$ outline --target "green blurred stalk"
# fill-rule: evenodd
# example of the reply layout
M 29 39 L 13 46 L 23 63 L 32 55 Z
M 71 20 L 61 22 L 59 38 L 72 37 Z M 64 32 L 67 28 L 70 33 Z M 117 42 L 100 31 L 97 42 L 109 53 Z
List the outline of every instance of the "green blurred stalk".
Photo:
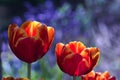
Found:
M 73 80 L 82 80 L 80 76 L 75 77 L 77 76 L 73 76 Z
M 73 80 L 76 80 L 76 78 L 77 77 L 73 76 Z
M 27 75 L 29 80 L 31 80 L 31 64 L 28 63 L 27 66 L 28 71 Z

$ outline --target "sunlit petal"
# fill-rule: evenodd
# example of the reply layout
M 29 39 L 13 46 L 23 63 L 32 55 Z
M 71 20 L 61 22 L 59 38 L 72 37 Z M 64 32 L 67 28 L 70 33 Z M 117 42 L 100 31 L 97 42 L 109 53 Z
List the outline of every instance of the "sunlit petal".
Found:
M 57 43 L 56 46 L 55 51 L 57 56 L 60 56 L 62 52 L 64 45 L 63 43 Z
M 49 42 L 51 42 L 53 40 L 54 36 L 54 28 L 50 27 L 47 27 L 48 36 L 49 38 Z
M 113 76 L 110 76 L 110 73 L 107 71 L 104 72 L 104 73 L 92 71 L 91 72 L 85 75 L 81 76 L 82 78 L 82 80 L 115 80 L 117 79 Z
M 71 50 L 75 53 L 81 53 L 81 51 L 86 47 L 82 42 L 72 41 L 74 42 L 69 42 L 69 46 Z

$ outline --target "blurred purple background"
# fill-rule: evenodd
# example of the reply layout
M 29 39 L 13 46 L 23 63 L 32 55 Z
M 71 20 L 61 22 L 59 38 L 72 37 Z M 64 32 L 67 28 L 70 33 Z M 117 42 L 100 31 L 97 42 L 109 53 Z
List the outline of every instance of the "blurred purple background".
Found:
M 0 3 L 0 49 L 2 61 L 3 76 L 6 76 L 13 75 L 17 77 L 20 76 L 26 76 L 24 71 L 26 68 L 25 66 L 26 64 L 17 59 L 11 51 L 8 44 L 7 31 L 8 25 L 11 23 L 15 23 L 19 25 L 20 26 L 24 21 L 29 20 L 34 20 L 39 21 L 55 28 L 56 31 L 55 36 L 54 42 L 51 49 L 48 52 L 45 56 L 45 61 L 43 60 L 47 66 L 45 69 L 50 69 L 55 67 L 56 65 L 56 61 L 54 47 L 55 49 L 55 44 L 59 42 L 67 43 L 70 41 L 81 41 L 88 47 L 95 46 L 99 48 L 100 48 L 101 53 L 101 57 L 98 65 L 96 66 L 95 71 L 98 71 L 103 72 L 107 70 L 110 71 L 111 75 L 112 75 L 116 76 L 117 80 L 119 80 L 120 68 L 120 16 L 120 1 L 118 0 L 94 0 L 96 1 L 88 0 L 70 0 L 72 1 L 66 0 L 36 0 L 31 0 L 27 1 L 21 0 L 1 0 Z M 46 67 L 41 65 L 38 60 L 38 62 L 33 63 L 32 69 L 36 71 L 38 73 L 36 74 L 41 74 L 41 69 L 44 69 L 41 67 Z M 44 79 L 49 80 L 55 80 L 55 73 L 50 73 L 51 71 L 46 74 L 51 74 L 50 76 L 46 75 L 40 77 L 49 77 Z M 61 72 L 62 76 L 62 80 L 69 80 L 72 78 L 66 74 L 62 73 Z M 36 78 L 35 72 L 34 71 L 33 74 Z M 59 72 L 58 75 L 60 75 Z M 57 70 L 59 69 L 58 67 Z

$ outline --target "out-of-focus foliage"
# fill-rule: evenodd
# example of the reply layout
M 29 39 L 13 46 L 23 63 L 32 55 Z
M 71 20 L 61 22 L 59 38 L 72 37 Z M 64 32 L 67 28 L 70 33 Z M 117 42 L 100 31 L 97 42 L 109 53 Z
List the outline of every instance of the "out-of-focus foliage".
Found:
M 63 76 L 62 71 L 57 67 L 59 66 L 55 65 L 52 67 L 50 65 L 46 60 L 47 60 L 45 56 L 44 58 L 43 58 L 39 61 L 32 64 L 32 70 L 31 77 L 32 75 L 32 80 L 39 80 L 37 79 L 42 80 L 62 80 Z M 3 71 L 4 69 L 3 73 L 4 75 L 2 76 L 7 76 L 22 77 L 26 77 L 27 75 L 27 64 L 23 62 L 20 62 L 15 56 L 8 54 L 9 55 L 8 58 L 9 59 L 2 59 L 6 61 L 3 63 Z M 12 59 L 13 57 L 15 59 Z
M 36 20 L 46 24 L 54 27 L 56 31 L 54 43 L 51 50 L 49 50 L 49 51 L 45 57 L 45 59 L 39 61 L 44 61 L 42 62 L 35 63 L 33 67 L 37 65 L 38 70 L 36 71 L 34 67 L 33 70 L 32 74 L 34 75 L 33 78 L 51 78 L 48 80 L 63 80 L 61 79 L 67 80 L 71 80 L 70 76 L 61 73 L 55 63 L 56 63 L 55 56 L 54 48 L 56 43 L 59 42 L 67 43 L 67 42 L 75 40 L 84 42 L 87 46 L 95 46 L 100 48 L 101 53 L 101 57 L 100 62 L 98 66 L 96 66 L 96 71 L 98 71 L 103 72 L 107 70 L 119 80 L 120 68 L 120 48 L 120 32 L 119 34 L 120 28 L 120 15 L 119 17 L 120 11 L 120 1 L 118 0 L 83 0 L 79 0 L 83 2 L 81 3 L 77 0 L 75 2 L 72 0 L 68 2 L 68 0 L 45 0 L 41 3 L 34 4 L 27 2 L 24 3 L 24 10 L 20 9 L 17 13 L 22 10 L 23 11 L 25 11 L 23 14 L 17 14 L 19 15 L 13 17 L 11 22 L 13 22 L 19 25 L 24 21 L 29 20 Z M 8 73 L 9 74 L 17 76 L 25 76 L 26 74 L 21 71 L 25 72 L 26 66 L 25 64 L 20 64 L 22 63 L 15 59 L 11 53 L 8 57 L 7 54 L 2 54 L 4 62 L 3 64 L 4 74 L 5 77 Z M 1 36 L 6 36 L 4 39 L 5 41 L 7 36 L 6 34 L 7 32 L 7 27 L 5 26 L 4 30 L 1 26 L 0 29 L 2 29 L 2 33 Z M 11 56 L 10 60 L 6 61 L 5 58 L 9 58 L 10 56 L 11 54 Z M 57 75 L 59 79 L 55 79 L 55 74 Z M 18 70 L 16 69 L 20 68 L 18 72 L 21 74 L 18 74 L 16 70 Z M 16 62 L 18 64 L 19 62 L 19 66 L 16 66 Z M 57 3 L 58 4 L 60 5 L 56 7 Z M 5 23 L 8 25 L 9 22 Z M 43 72 L 45 74 L 40 74 Z M 7 65 L 7 67 L 4 66 Z

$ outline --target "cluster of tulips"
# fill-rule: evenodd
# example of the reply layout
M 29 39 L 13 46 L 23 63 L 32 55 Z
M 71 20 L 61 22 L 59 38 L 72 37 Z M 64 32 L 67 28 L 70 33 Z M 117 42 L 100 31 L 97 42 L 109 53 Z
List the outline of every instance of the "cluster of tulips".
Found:
M 10 24 L 8 28 L 8 37 L 9 45 L 14 54 L 21 60 L 27 63 L 28 63 L 28 78 L 21 78 L 7 77 L 3 77 L 3 80 L 30 80 L 31 73 L 30 72 L 31 63 L 32 63 L 43 57 L 47 52 L 51 46 L 52 43 L 54 39 L 54 36 L 55 32 L 54 28 L 41 23 L 36 21 L 26 21 L 19 27 L 15 24 Z M 73 76 L 73 80 L 75 80 L 79 75 L 81 78 L 81 80 L 116 80 L 114 76 L 110 76 L 110 73 L 107 71 L 103 73 L 99 72 L 96 72 L 93 70 L 94 68 L 97 64 L 99 60 L 100 55 L 100 51 L 99 48 L 93 47 L 86 47 L 82 42 L 78 41 L 72 41 L 67 44 L 59 43 L 56 44 L 55 50 L 57 63 L 60 69 L 65 73 L 71 75 L 69 76 Z

